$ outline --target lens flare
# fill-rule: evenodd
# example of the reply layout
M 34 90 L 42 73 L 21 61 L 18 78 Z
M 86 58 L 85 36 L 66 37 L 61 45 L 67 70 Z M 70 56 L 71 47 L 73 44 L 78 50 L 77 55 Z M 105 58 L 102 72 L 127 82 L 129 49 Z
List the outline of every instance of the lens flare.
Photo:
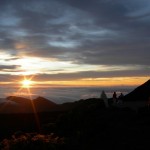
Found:
M 24 80 L 21 82 L 23 87 L 26 88 L 27 88 L 31 87 L 32 83 L 32 81 L 30 80 L 24 79 L 26 80 Z

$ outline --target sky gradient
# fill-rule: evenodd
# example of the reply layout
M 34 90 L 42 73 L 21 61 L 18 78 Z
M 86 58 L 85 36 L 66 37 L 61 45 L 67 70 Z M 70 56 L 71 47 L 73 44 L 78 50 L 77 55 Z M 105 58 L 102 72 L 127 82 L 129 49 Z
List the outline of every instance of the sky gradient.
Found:
M 22 80 L 24 76 L 31 77 L 35 85 L 48 86 L 123 86 L 138 85 L 144 82 L 150 78 L 150 11 L 150 0 L 64 0 L 1 0 L 0 3 L 0 85 L 17 85 Z

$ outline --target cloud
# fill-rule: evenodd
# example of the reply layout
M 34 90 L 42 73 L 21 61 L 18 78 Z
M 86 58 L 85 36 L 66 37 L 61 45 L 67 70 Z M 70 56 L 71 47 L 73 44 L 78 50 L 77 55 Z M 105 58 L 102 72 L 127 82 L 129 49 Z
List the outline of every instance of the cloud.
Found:
M 11 70 L 11 72 L 15 71 L 19 71 L 17 69 L 21 66 L 19 65 L 0 65 L 0 71 L 6 72 L 10 72 Z
M 6 51 L 14 57 L 18 58 L 21 55 L 48 58 L 55 58 L 61 61 L 72 61 L 73 64 L 90 65 L 131 65 L 129 66 L 137 65 L 141 65 L 143 68 L 135 73 L 140 76 L 141 74 L 145 75 L 149 72 L 148 67 L 150 64 L 149 58 L 150 54 L 149 48 L 150 48 L 149 40 L 150 34 L 149 28 L 150 24 L 150 5 L 149 1 L 145 0 L 141 2 L 140 0 L 126 0 L 128 1 L 120 0 L 94 0 L 90 1 L 84 0 L 81 1 L 77 0 L 26 0 L 23 1 L 15 0 L 0 1 L 0 51 Z M 75 79 L 75 75 L 80 78 L 84 77 L 85 72 L 73 74 L 62 74 L 57 75 L 67 79 L 68 76 Z M 122 76 L 123 72 L 126 75 L 132 74 L 131 70 L 127 73 L 122 71 L 118 75 L 115 73 L 117 76 Z M 96 76 L 108 76 L 103 73 L 95 72 Z M 114 74 L 107 72 L 109 77 Z M 144 69 L 143 73 L 140 72 Z M 50 77 L 54 78 L 53 75 Z
M 145 67 L 141 66 L 137 66 L 136 68 L 133 67 L 131 68 L 127 66 L 126 68 L 120 69 L 122 67 L 114 68 L 114 70 L 112 66 L 112 69 L 104 71 L 95 71 L 91 70 L 87 71 L 81 71 L 69 73 L 52 73 L 58 70 L 51 70 L 53 71 L 48 74 L 49 73 L 40 73 L 33 75 L 35 76 L 30 75 L 26 75 L 26 78 L 32 78 L 33 81 L 43 82 L 44 85 L 47 81 L 49 81 L 48 84 L 53 84 L 53 80 L 54 81 L 73 81 L 94 80 L 102 80 L 106 78 L 108 80 L 109 78 L 113 78 L 122 77 L 120 78 L 129 77 L 138 77 L 136 78 L 144 77 L 148 77 L 150 73 L 150 68 L 146 66 Z M 19 66 L 0 66 L 1 69 L 0 70 L 3 71 L 3 74 L 0 74 L 0 82 L 11 82 L 17 84 L 22 80 L 23 80 L 24 76 L 22 75 L 5 74 L 8 72 L 17 72 Z M 60 71 L 59 69 L 58 71 Z M 50 83 L 51 81 L 52 83 Z
M 83 80 L 89 79 L 93 80 L 97 78 L 103 78 L 120 77 L 140 77 L 144 76 L 147 77 L 149 75 L 150 71 L 146 71 L 149 69 L 144 69 L 138 70 L 138 69 L 136 70 L 125 70 L 127 71 L 123 70 L 119 71 L 120 70 L 114 71 L 84 71 L 72 73 L 67 73 L 51 74 L 37 74 L 34 78 L 34 80 L 41 81 L 65 81 L 78 80 L 85 79 Z

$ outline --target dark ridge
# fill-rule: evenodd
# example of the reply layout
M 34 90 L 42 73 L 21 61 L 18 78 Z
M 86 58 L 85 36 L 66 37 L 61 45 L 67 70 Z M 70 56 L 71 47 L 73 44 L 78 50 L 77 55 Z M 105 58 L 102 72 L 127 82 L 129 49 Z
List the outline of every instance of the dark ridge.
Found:
M 35 99 L 31 100 L 26 98 L 14 96 L 10 96 L 6 98 L 7 100 L 7 101 L 0 104 L 0 113 L 34 113 L 34 108 L 38 114 L 38 112 L 48 112 L 53 111 L 58 109 L 58 105 L 55 103 L 47 99 L 42 97 L 38 97 Z
M 126 101 L 148 101 L 150 97 L 150 80 L 148 80 L 148 81 L 138 87 L 128 94 L 124 96 L 123 100 Z
M 38 97 L 33 100 L 35 102 L 33 103 L 38 102 L 40 102 L 38 103 L 42 102 L 46 104 L 47 104 L 51 105 L 56 106 L 57 104 L 43 97 L 39 97 L 41 96 Z
M 53 110 L 54 110 L 59 106 L 57 104 L 43 97 L 37 97 L 37 98 L 33 100 L 33 103 L 35 107 L 38 111 L 39 112 L 45 112 Z
M 83 99 L 73 102 L 64 103 L 59 106 L 59 110 L 62 111 L 77 110 L 75 109 L 83 111 L 84 110 L 91 108 L 98 107 L 96 106 L 101 107 L 101 109 L 105 108 L 105 105 L 102 99 L 98 98 L 91 98 L 87 99 L 83 100 Z
M 15 102 L 19 104 L 23 104 L 30 103 L 30 99 L 25 98 L 16 96 L 10 96 L 6 98 L 6 100 Z

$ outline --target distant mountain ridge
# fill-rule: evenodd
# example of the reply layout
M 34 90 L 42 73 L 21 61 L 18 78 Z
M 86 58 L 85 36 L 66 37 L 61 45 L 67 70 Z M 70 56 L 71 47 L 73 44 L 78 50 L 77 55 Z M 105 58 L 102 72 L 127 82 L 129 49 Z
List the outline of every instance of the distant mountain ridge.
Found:
M 55 103 L 47 99 L 42 97 L 38 97 L 35 99 L 31 100 L 26 98 L 14 96 L 10 96 L 6 98 L 6 101 L 0 104 L 0 113 L 33 113 L 35 108 L 36 112 L 46 112 L 56 110 L 58 107 L 59 106 Z
M 45 111 L 49 111 L 57 108 L 58 106 L 59 105 L 43 97 L 39 97 L 41 96 L 37 97 L 37 98 L 33 100 L 33 103 L 36 109 L 40 112 Z
M 10 96 L 6 98 L 7 101 L 11 101 L 16 103 L 22 105 L 30 104 L 31 103 L 29 99 L 27 98 L 15 96 Z

